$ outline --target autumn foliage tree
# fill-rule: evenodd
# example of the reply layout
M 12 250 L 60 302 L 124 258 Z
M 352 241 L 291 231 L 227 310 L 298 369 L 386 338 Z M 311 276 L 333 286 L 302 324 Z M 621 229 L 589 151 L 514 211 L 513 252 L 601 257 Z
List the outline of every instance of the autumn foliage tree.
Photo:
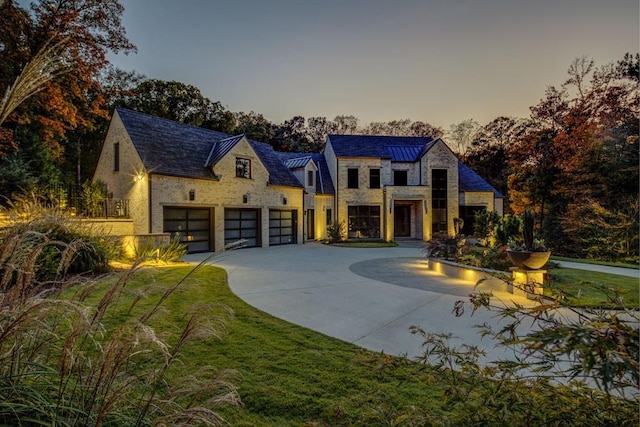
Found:
M 628 55 L 617 63 L 597 68 L 592 60 L 585 57 L 578 58 L 569 66 L 568 78 L 560 88 L 550 87 L 539 104 L 531 108 L 532 113 L 525 131 L 510 148 L 508 155 L 510 168 L 509 187 L 511 207 L 517 214 L 527 207 L 534 207 L 540 226 L 557 251 L 569 251 L 576 254 L 611 259 L 637 260 L 638 254 L 637 236 L 638 224 L 637 214 L 639 173 L 638 121 L 640 110 L 640 97 L 638 87 L 638 55 Z M 618 236 L 621 241 L 598 248 L 584 239 L 586 229 L 598 241 L 607 242 L 606 236 Z
M 42 176 L 41 170 L 54 164 L 60 165 L 69 151 L 75 154 L 82 145 L 87 143 L 96 144 L 94 140 L 86 141 L 82 138 L 94 129 L 98 118 L 106 119 L 108 115 L 107 101 L 99 81 L 99 74 L 108 66 L 107 53 L 132 52 L 135 48 L 126 37 L 121 18 L 124 9 L 118 0 L 42 0 L 32 3 L 29 11 L 19 6 L 12 0 L 6 0 L 0 4 L 0 87 L 5 88 L 12 85 L 26 65 L 47 45 L 60 45 L 61 49 L 56 52 L 67 71 L 45 83 L 39 91 L 15 109 L 3 124 L 4 155 L 2 161 L 21 165 L 24 173 L 50 182 L 62 179 L 60 169 L 49 176 Z M 37 152 L 46 164 L 33 163 L 23 154 L 27 151 Z M 4 177 L 0 177 L 0 186 L 5 183 Z M 5 194 L 11 192 L 4 188 Z

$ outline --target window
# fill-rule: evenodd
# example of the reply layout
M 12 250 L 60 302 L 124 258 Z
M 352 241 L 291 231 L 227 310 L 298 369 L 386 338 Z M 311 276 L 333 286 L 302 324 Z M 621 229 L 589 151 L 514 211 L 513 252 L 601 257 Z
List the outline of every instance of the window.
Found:
M 242 158 L 236 158 L 236 177 L 238 177 L 250 179 L 251 177 L 251 160 Z
M 348 206 L 348 238 L 380 238 L 380 215 L 381 211 L 380 206 Z
M 407 186 L 407 171 L 405 170 L 394 170 L 394 186 Z
M 114 143 L 114 172 L 115 172 L 119 171 L 120 167 L 119 162 L 120 162 L 119 143 Z
M 329 227 L 332 223 L 332 209 L 328 208 L 326 210 L 326 223 Z
M 447 213 L 447 170 L 441 169 L 434 169 L 432 172 L 432 233 L 442 232 L 446 232 L 448 228 Z
M 356 168 L 349 168 L 348 171 L 348 183 L 347 187 L 350 188 L 357 188 L 359 187 L 358 182 L 358 169 Z
M 308 171 L 307 176 L 307 186 L 312 187 L 314 186 L 314 171 Z
M 369 172 L 369 187 L 373 189 L 379 189 L 380 187 L 380 169 L 370 169 Z

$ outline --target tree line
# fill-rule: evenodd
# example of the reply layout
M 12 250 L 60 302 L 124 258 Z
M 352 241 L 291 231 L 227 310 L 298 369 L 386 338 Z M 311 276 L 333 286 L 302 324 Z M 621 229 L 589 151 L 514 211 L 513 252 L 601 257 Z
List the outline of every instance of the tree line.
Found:
M 470 118 L 445 130 L 424 121 L 398 120 L 363 124 L 352 114 L 332 118 L 295 116 L 277 125 L 256 112 L 234 112 L 204 96 L 197 87 L 180 82 L 151 79 L 138 73 L 114 68 L 107 60 L 107 53 L 135 53 L 136 47 L 128 40 L 121 20 L 123 9 L 118 0 L 38 0 L 25 10 L 13 0 L 0 0 L 0 89 L 8 88 L 3 99 L 0 124 L 0 193 L 10 200 L 12 195 L 49 184 L 77 184 L 91 179 L 114 107 L 120 106 L 193 125 L 232 134 L 245 133 L 249 138 L 269 143 L 278 151 L 320 152 L 328 134 L 356 134 L 442 137 L 461 158 L 507 197 L 506 212 L 521 213 L 526 207 L 535 210 L 539 229 L 555 252 L 611 259 L 638 260 L 638 118 L 639 114 L 638 75 L 639 54 L 628 54 L 616 62 L 598 67 L 587 57 L 578 58 L 569 65 L 567 80 L 557 87 L 551 85 L 527 118 L 499 117 L 483 126 Z

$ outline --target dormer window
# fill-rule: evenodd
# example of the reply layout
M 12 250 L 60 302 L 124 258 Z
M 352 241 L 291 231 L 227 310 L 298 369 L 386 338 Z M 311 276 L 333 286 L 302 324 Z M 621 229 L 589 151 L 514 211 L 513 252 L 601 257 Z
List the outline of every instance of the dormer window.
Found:
M 307 174 L 307 186 L 309 187 L 313 187 L 314 185 L 314 171 L 308 171 Z
M 242 158 L 236 158 L 236 177 L 244 178 L 249 179 L 251 178 L 251 160 Z

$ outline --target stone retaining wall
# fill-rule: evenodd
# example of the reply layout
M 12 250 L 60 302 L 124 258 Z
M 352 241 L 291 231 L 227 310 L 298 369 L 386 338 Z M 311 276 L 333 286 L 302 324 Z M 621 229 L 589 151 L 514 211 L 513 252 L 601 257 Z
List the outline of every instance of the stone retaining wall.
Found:
M 507 272 L 487 269 L 466 265 L 459 264 L 451 261 L 429 258 L 427 262 L 429 269 L 451 277 L 457 278 L 477 285 L 479 280 L 485 279 L 479 287 L 481 289 L 488 289 L 509 292 L 513 292 L 512 287 L 509 283 L 504 281 L 500 277 L 511 279 L 512 275 L 511 272 Z

